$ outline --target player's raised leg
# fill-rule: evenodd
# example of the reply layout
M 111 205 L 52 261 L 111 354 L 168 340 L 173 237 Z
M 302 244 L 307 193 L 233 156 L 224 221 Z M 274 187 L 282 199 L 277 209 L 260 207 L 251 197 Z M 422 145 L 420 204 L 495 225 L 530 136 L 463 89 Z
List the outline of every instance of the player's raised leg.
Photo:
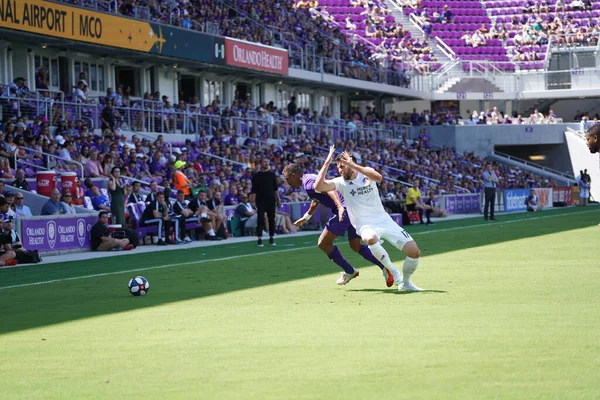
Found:
M 354 268 L 342 255 L 337 247 L 332 243 L 339 236 L 325 228 L 318 239 L 318 246 L 329 258 L 332 261 L 342 268 L 343 270 L 342 276 L 335 282 L 339 285 L 344 285 L 359 275 L 359 271 Z
M 374 229 L 366 227 L 368 228 L 362 228 L 360 233 L 363 241 L 367 243 L 369 249 L 374 256 L 380 261 L 393 277 L 393 284 L 397 285 L 401 284 L 402 280 L 399 272 L 394 265 L 391 260 L 388 253 L 383 247 L 380 242 L 379 237 Z

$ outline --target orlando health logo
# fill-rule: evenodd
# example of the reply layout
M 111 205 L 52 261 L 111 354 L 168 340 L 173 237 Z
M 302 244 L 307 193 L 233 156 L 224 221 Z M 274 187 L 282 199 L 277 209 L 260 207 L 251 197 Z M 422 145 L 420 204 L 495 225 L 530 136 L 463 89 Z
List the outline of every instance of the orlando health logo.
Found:
M 47 224 L 47 231 L 46 229 L 47 234 L 47 238 L 48 244 L 51 249 L 53 249 L 56 243 L 57 231 L 56 227 L 56 223 L 53 221 L 49 221 Z
M 86 238 L 86 232 L 87 232 L 86 228 L 86 224 L 85 220 L 81 219 L 77 219 L 77 236 L 80 246 L 83 246 Z

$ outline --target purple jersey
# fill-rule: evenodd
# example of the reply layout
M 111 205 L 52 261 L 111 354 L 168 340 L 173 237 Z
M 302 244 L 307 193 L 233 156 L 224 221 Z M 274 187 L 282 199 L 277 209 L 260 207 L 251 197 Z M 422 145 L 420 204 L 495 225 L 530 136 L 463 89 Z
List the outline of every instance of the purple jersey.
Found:
M 304 189 L 310 198 L 315 200 L 332 211 L 334 215 L 337 215 L 338 211 L 337 207 L 331 197 L 327 193 L 323 193 L 317 192 L 314 188 L 317 177 L 317 175 L 313 174 L 304 174 L 302 177 L 302 185 Z M 338 192 L 339 197 L 344 205 L 344 200 L 341 194 Z

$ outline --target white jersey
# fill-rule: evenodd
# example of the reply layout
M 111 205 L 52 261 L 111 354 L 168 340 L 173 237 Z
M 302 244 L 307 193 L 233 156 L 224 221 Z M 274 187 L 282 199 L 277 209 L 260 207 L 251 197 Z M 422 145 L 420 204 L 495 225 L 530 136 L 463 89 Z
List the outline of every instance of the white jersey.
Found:
M 342 176 L 334 178 L 331 182 L 335 184 L 337 190 L 342 194 L 346 208 L 352 224 L 357 229 L 361 226 L 366 225 L 376 220 L 380 220 L 388 216 L 381 202 L 376 182 L 368 178 L 359 172 L 354 180 L 345 181 Z

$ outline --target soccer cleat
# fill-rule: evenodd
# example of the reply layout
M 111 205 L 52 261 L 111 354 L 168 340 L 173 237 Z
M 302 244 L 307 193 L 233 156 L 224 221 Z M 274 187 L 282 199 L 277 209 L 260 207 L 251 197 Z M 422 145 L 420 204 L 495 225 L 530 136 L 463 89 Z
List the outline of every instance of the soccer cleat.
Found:
M 355 269 L 354 273 L 353 274 L 349 274 L 344 272 L 341 273 L 341 276 L 336 282 L 337 285 L 345 285 L 350 281 L 356 277 L 359 276 L 359 271 Z
M 272 246 L 276 246 L 276 244 L 274 240 L 274 238 L 270 238 L 269 240 L 269 244 Z
M 10 259 L 6 261 L 5 262 L 5 266 L 14 266 L 18 264 L 18 261 L 15 259 Z
M 260 247 L 264 247 L 262 240 L 263 239 L 258 239 L 257 246 Z
M 135 249 L 133 248 L 135 247 L 131 244 L 126 245 L 123 249 L 123 250 L 128 251 Z
M 163 239 L 159 239 L 157 243 L 156 244 L 160 246 L 162 246 L 166 245 L 165 241 Z
M 190 243 L 192 240 L 191 241 L 190 237 L 185 237 L 183 241 L 186 243 Z
M 386 282 L 386 286 L 389 287 L 393 286 L 394 284 L 394 278 L 392 274 L 385 268 L 383 268 L 383 275 Z
M 413 292 L 418 291 L 422 291 L 425 289 L 422 289 L 416 286 L 411 282 L 410 281 L 408 282 L 403 282 L 398 286 L 398 290 L 400 291 Z

